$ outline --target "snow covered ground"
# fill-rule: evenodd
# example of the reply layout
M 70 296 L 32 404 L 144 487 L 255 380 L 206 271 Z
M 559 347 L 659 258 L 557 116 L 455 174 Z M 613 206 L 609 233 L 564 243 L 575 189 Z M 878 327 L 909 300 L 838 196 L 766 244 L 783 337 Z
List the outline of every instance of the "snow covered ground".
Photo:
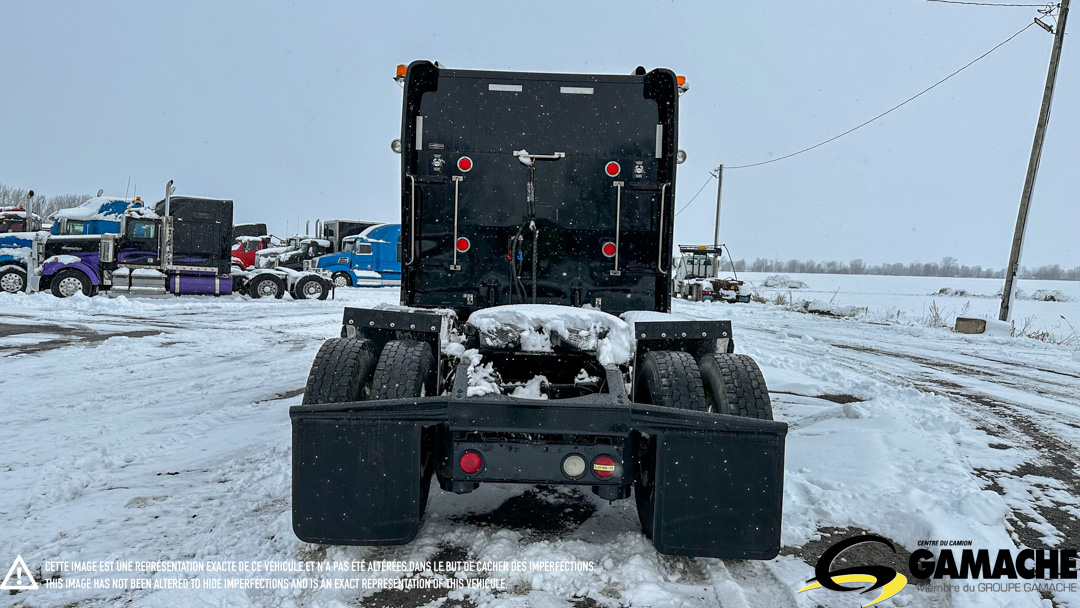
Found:
M 410 591 L 340 588 L 298 589 L 114 589 L 44 588 L 0 596 L 0 606 L 85 606 L 598 606 L 858 606 L 870 597 L 819 589 L 797 594 L 832 535 L 863 530 L 886 536 L 907 552 L 926 539 L 967 540 L 991 550 L 1016 546 L 1077 548 L 1080 539 L 1080 352 L 1027 338 L 964 335 L 903 321 L 941 287 L 964 288 L 967 280 L 848 277 L 827 284 L 822 275 L 799 275 L 820 298 L 848 305 L 901 309 L 901 322 L 888 322 L 888 315 L 850 319 L 827 318 L 768 304 L 675 303 L 676 312 L 696 318 L 731 318 L 738 351 L 756 357 L 769 384 L 777 418 L 789 422 L 782 556 L 768 563 L 658 556 L 640 533 L 632 501 L 607 502 L 565 490 L 488 485 L 463 497 L 434 490 L 420 538 L 404 547 L 327 547 L 302 543 L 291 533 L 289 406 L 299 403 L 310 363 L 323 339 L 338 335 L 342 308 L 397 301 L 397 289 L 339 289 L 333 302 L 165 296 L 73 298 L 0 294 L 0 385 L 6 424 L 0 456 L 0 575 L 18 554 L 41 579 L 105 580 L 131 573 L 57 572 L 45 564 L 58 561 L 169 560 L 345 563 L 354 560 L 502 562 L 524 560 L 593 564 L 591 571 L 458 572 L 457 576 L 504 578 L 507 588 Z M 881 606 L 1050 606 L 1038 593 L 948 593 L 911 586 Z M 140 574 L 153 581 L 198 578 L 205 586 L 224 578 L 313 578 L 342 582 L 403 576 L 384 572 L 169 572 Z M 1067 312 L 1075 304 L 1020 302 L 1018 316 L 1046 305 Z M 1078 594 L 1046 595 L 1059 606 L 1080 606 Z
M 998 294 L 1003 290 L 1003 279 L 928 277 L 903 277 L 813 274 L 738 273 L 739 278 L 745 280 L 750 287 L 771 301 L 779 294 L 794 300 L 822 301 L 841 306 L 853 306 L 865 309 L 863 319 L 924 324 L 931 320 L 933 307 L 939 311 L 942 324 L 950 325 L 957 315 L 997 319 L 1000 302 Z M 1016 283 L 1021 296 L 1014 300 L 1012 316 L 1017 330 L 1028 329 L 1024 333 L 1047 331 L 1059 337 L 1067 337 L 1080 329 L 1080 282 L 1069 281 L 1021 280 Z M 806 284 L 803 288 L 766 287 L 769 277 L 786 277 Z M 1055 294 L 1066 301 L 1041 301 L 1033 298 Z

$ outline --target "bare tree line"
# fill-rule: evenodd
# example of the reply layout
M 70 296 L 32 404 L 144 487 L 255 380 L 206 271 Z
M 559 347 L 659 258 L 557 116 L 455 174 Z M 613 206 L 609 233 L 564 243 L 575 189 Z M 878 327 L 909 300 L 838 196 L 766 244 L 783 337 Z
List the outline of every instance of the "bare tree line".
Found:
M 33 210 L 43 217 L 45 217 L 61 209 L 75 207 L 90 199 L 93 195 L 71 194 L 63 194 L 43 196 L 36 192 L 32 202 Z M 29 209 L 32 205 L 28 190 L 12 187 L 0 182 L 0 208 L 6 208 L 22 206 Z
M 905 276 L 959 277 L 968 278 L 1004 278 L 1004 269 L 985 268 L 979 265 L 961 265 L 956 257 L 946 256 L 939 262 L 886 263 L 875 265 L 869 265 L 859 258 L 849 262 L 802 260 L 793 259 L 785 261 L 775 259 L 757 258 L 751 262 L 741 259 L 733 262 L 737 271 L 782 273 L 818 273 L 837 274 Z M 1022 267 L 1019 276 L 1023 279 L 1058 280 L 1080 281 L 1080 266 L 1070 269 L 1061 268 L 1058 263 L 1034 268 Z

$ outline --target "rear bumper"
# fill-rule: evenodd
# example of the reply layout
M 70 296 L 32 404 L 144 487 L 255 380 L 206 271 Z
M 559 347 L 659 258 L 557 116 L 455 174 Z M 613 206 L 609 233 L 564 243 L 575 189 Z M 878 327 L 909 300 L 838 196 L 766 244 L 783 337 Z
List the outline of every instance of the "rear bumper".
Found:
M 432 473 L 437 474 L 444 489 L 467 492 L 481 482 L 543 483 L 590 486 L 605 498 L 626 497 L 633 486 L 643 529 L 662 553 L 733 558 L 770 559 L 779 551 L 786 423 L 686 411 L 629 402 L 623 392 L 554 401 L 523 400 L 504 396 L 465 397 L 465 387 L 455 386 L 448 395 L 418 399 L 291 407 L 293 446 L 293 524 L 296 535 L 304 541 L 334 544 L 402 544 L 414 539 L 419 529 Z M 590 466 L 579 478 L 568 478 L 560 463 L 572 453 L 581 454 L 589 464 L 599 456 L 609 456 L 616 464 L 611 476 L 603 479 Z M 483 466 L 475 474 L 466 474 L 458 464 L 464 451 L 475 451 L 483 456 Z

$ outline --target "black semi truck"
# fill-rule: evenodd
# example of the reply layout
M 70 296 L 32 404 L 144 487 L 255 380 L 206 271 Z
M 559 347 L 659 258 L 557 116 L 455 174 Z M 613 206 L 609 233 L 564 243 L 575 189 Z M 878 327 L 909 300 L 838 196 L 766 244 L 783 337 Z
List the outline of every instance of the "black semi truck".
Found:
M 670 70 L 637 68 L 631 75 L 578 75 L 456 70 L 419 60 L 398 70 L 404 85 L 402 134 L 392 147 L 401 154 L 402 281 L 400 306 L 345 310 L 341 336 L 324 342 L 311 368 L 302 405 L 292 407 L 293 529 L 301 540 L 329 544 L 388 545 L 409 543 L 419 532 L 433 475 L 443 490 L 465 494 L 488 482 L 581 486 L 608 500 L 635 498 L 642 531 L 663 554 L 769 560 L 779 552 L 786 424 L 774 421 L 765 380 L 752 358 L 734 353 L 731 322 L 687 320 L 671 315 L 671 260 L 677 149 L 678 106 L 684 82 Z

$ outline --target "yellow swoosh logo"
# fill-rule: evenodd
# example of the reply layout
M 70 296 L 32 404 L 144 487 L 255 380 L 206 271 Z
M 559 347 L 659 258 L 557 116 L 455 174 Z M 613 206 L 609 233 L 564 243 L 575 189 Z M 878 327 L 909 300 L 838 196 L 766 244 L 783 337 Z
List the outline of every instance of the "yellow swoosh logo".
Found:
M 907 579 L 904 575 L 897 573 L 896 577 L 887 584 L 882 587 L 880 595 L 872 602 L 863 605 L 864 608 L 871 606 L 892 597 L 906 586 Z M 831 577 L 837 583 L 867 582 L 870 583 L 877 583 L 877 578 L 873 576 L 864 574 L 848 574 Z M 800 592 L 822 587 L 821 582 L 816 582 L 798 590 Z

